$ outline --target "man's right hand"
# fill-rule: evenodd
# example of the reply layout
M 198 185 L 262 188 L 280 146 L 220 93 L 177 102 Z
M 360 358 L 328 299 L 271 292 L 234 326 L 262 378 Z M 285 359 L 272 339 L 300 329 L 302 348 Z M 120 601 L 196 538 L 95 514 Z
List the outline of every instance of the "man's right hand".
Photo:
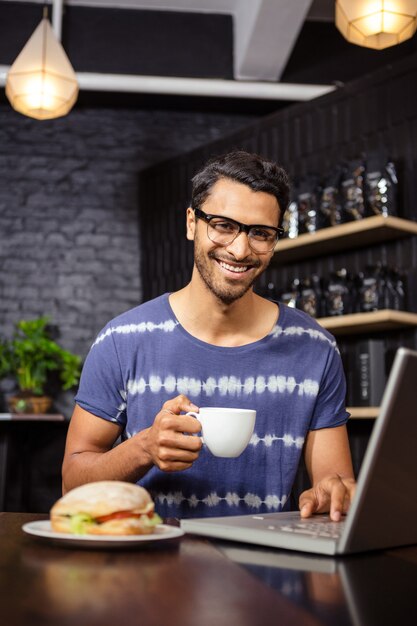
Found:
M 161 410 L 157 415 L 152 426 L 135 436 L 141 437 L 143 447 L 150 457 L 151 463 L 155 465 L 161 470 L 166 472 L 181 471 L 189 468 L 198 457 L 202 446 L 201 438 L 192 435 L 201 432 L 201 423 L 192 416 L 181 415 L 180 412 L 199 411 L 197 407 L 184 395 L 180 395 L 170 400 L 165 402 Z

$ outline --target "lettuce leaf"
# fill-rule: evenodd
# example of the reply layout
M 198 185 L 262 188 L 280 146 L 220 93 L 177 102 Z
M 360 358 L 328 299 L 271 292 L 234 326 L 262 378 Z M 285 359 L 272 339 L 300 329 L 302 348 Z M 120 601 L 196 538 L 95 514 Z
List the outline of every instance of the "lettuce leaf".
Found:
M 160 517 L 156 512 L 153 516 L 154 517 L 150 518 L 147 516 L 142 516 L 141 520 L 144 526 L 150 528 L 148 527 L 153 527 L 158 525 L 162 523 L 162 519 Z
M 70 524 L 71 532 L 75 534 L 80 535 L 86 534 L 89 527 L 95 523 L 91 516 L 87 514 L 82 513 L 71 516 L 70 520 Z

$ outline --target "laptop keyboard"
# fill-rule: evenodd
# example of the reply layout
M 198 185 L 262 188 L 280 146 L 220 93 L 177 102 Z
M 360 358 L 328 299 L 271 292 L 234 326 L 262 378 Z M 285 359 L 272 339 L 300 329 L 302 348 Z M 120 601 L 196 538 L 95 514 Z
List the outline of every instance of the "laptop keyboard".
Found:
M 304 535 L 312 537 L 316 537 L 338 539 L 342 534 L 345 523 L 344 521 L 336 522 L 331 522 L 328 517 L 323 516 L 318 520 L 309 519 L 293 521 L 285 523 L 271 522 L 271 520 L 265 525 L 265 529 L 273 531 Z M 254 519 L 266 519 L 261 516 L 253 516 Z

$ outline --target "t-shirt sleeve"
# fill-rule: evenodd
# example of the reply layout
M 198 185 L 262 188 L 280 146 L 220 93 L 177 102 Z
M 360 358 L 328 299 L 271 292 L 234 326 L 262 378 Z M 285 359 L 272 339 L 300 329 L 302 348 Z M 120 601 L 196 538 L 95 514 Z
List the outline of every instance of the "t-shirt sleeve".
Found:
M 78 391 L 74 401 L 82 408 L 95 415 L 118 424 L 124 428 L 126 424 L 126 392 L 118 356 L 112 335 L 111 328 L 106 328 L 100 335 L 89 351 L 83 367 Z
M 345 406 L 346 392 L 346 380 L 340 355 L 337 350 L 333 349 L 330 355 L 321 381 L 318 395 L 310 425 L 310 430 L 314 430 L 339 426 L 345 424 L 349 418 L 349 414 L 346 410 Z

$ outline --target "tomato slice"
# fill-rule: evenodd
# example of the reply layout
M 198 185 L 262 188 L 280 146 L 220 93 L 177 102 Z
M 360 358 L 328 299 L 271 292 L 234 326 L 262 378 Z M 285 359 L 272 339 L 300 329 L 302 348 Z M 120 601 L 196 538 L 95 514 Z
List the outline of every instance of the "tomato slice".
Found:
M 139 518 L 143 515 L 147 515 L 150 518 L 152 518 L 154 514 L 154 511 L 150 511 L 147 513 L 135 513 L 131 511 L 118 511 L 111 514 L 102 516 L 95 518 L 96 523 L 102 523 L 113 520 L 129 518 Z

